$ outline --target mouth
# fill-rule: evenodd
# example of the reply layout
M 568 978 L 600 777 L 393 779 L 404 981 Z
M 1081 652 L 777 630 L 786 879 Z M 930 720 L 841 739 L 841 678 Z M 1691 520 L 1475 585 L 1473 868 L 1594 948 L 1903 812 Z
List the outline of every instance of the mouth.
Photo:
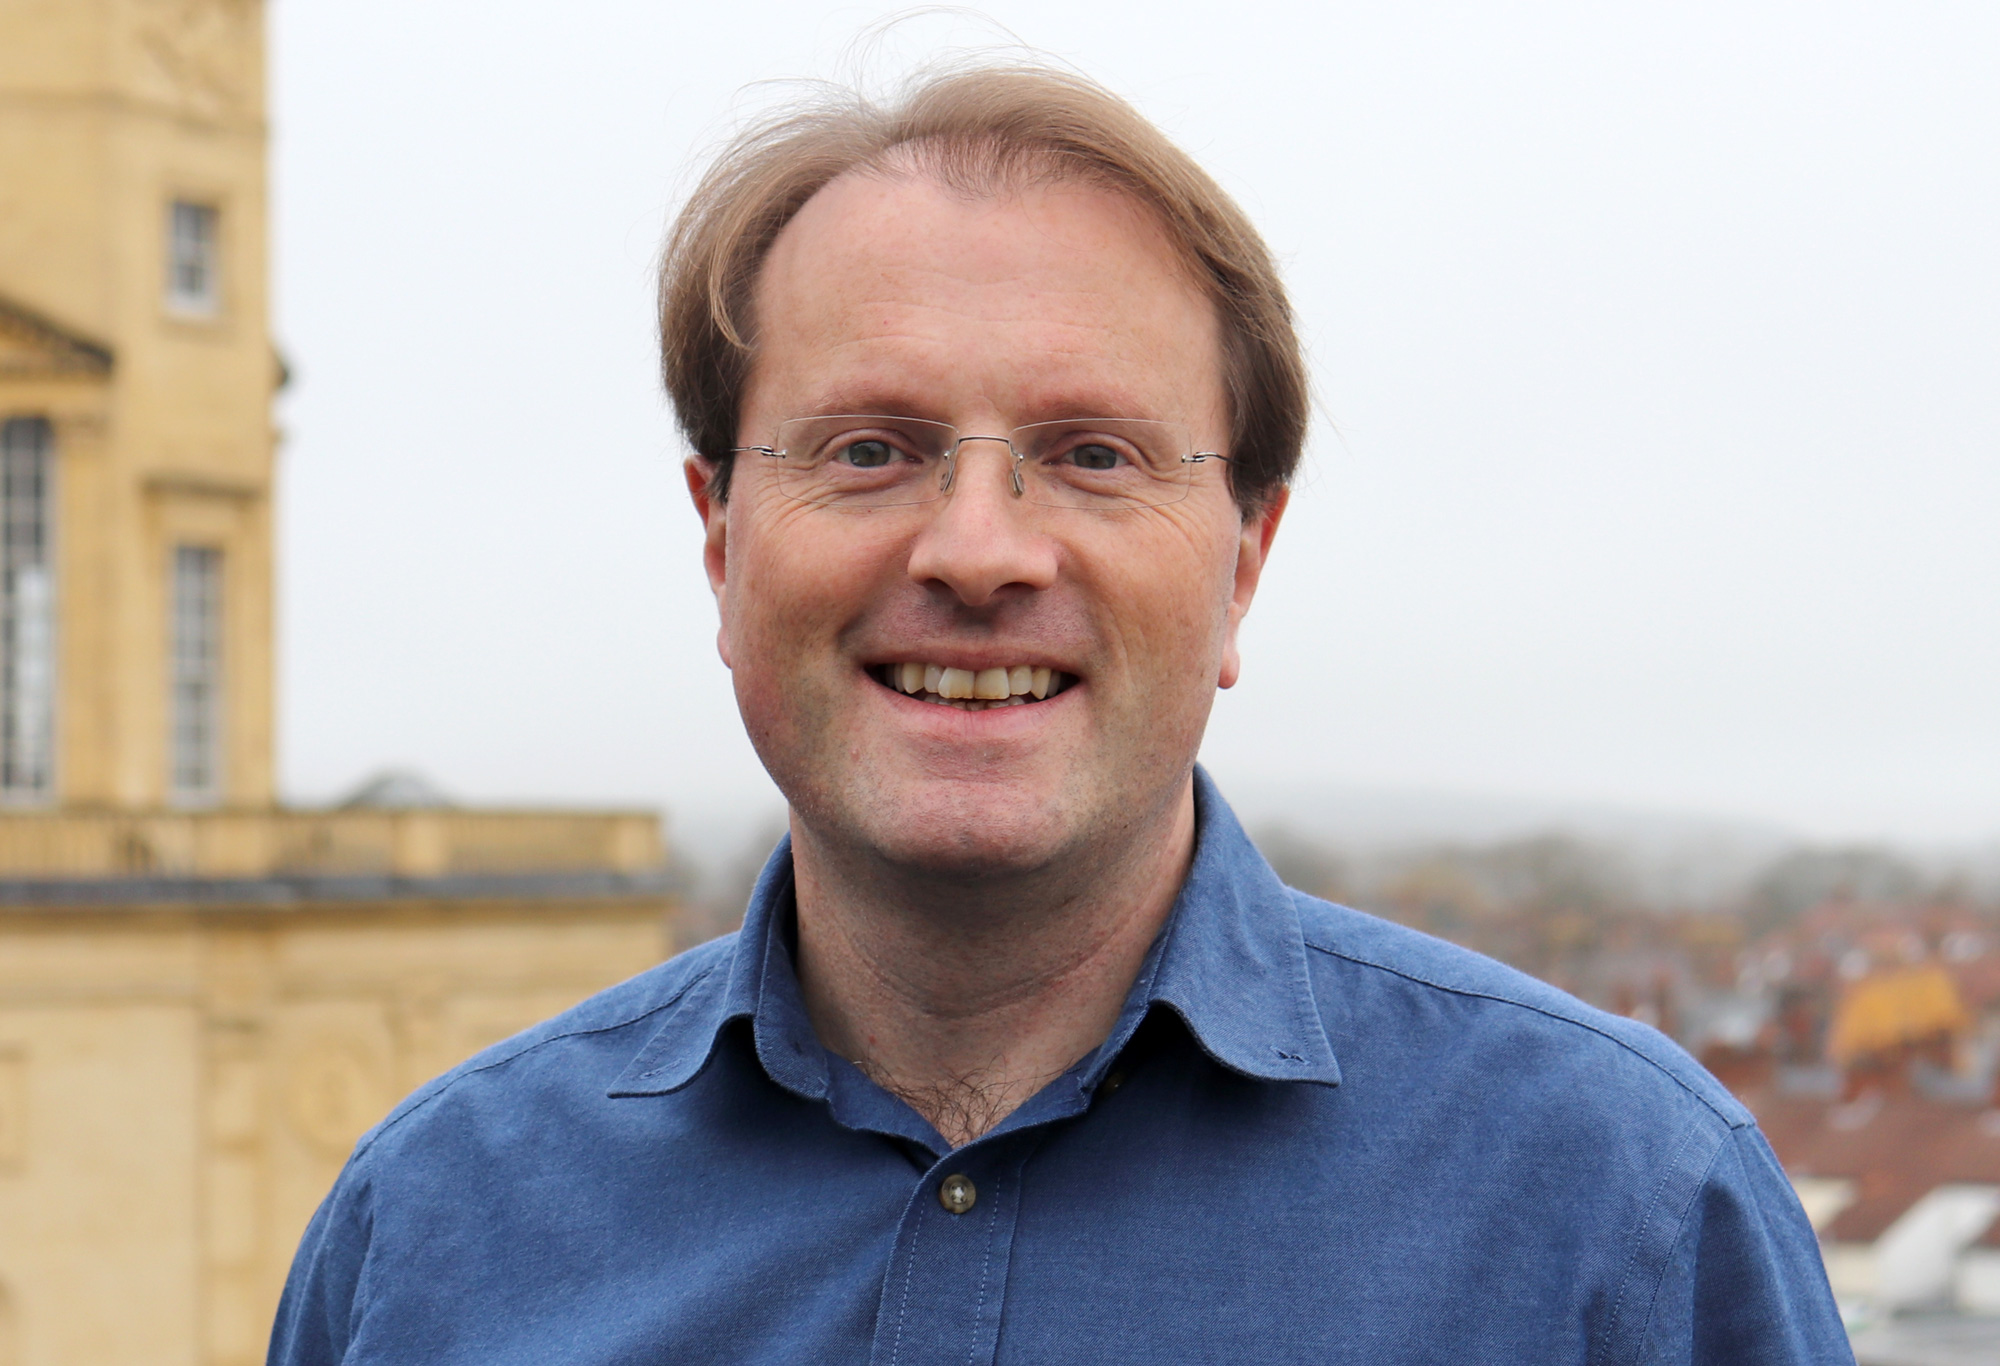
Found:
M 1056 696 L 1077 681 L 1074 676 L 1043 666 L 1020 665 L 973 670 L 918 662 L 903 662 L 869 666 L 866 671 L 877 683 L 916 700 L 969 711 L 1032 705 Z

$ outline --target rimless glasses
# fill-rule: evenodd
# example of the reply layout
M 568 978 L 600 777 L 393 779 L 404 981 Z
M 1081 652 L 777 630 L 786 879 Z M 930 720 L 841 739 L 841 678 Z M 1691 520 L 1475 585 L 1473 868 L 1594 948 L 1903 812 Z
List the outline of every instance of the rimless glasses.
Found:
M 1197 464 L 1229 458 L 1212 451 L 1194 451 L 1188 430 L 1178 424 L 1139 419 L 1083 418 L 1027 424 L 1002 435 L 964 434 L 946 423 L 879 415 L 835 415 L 788 420 L 777 426 L 774 444 L 732 448 L 735 453 L 767 456 L 780 492 L 809 504 L 860 509 L 913 505 L 937 500 L 952 490 L 959 450 L 967 442 L 998 442 L 1013 456 L 1009 474 L 1013 494 L 1040 505 L 1107 511 L 1172 504 L 1187 497 Z

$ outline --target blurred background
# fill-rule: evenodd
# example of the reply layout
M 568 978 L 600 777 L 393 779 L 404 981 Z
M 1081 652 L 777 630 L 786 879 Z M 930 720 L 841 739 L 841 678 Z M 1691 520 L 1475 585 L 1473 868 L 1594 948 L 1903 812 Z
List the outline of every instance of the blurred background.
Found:
M 0 0 L 0 1159 L 0 1363 L 255 1361 L 295 1237 L 353 1139 L 414 1085 L 483 1045 L 732 923 L 784 813 L 738 725 L 655 364 L 650 282 L 665 221 L 719 139 L 814 77 L 884 89 L 936 56 L 1024 43 L 1107 82 L 1188 147 L 1250 211 L 1282 259 L 1312 354 L 1319 409 L 1304 472 L 1244 639 L 1245 681 L 1221 696 L 1202 756 L 1288 881 L 1471 945 L 1675 1035 L 1754 1108 L 1812 1214 L 1864 1362 L 2000 1360 L 2000 200 L 2000 11 L 1968 4 L 1394 5 L 991 4 L 901 18 L 875 6 L 344 0 Z

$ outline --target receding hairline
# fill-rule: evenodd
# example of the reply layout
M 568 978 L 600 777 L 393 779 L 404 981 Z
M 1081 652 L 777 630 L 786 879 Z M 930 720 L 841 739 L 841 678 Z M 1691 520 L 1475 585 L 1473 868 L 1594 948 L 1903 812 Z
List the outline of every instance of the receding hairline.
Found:
M 1087 414 L 1182 422 L 1206 445 L 1230 441 L 1228 359 L 1221 308 L 1197 277 L 1163 215 L 1141 198 L 1093 177 L 1030 175 L 947 184 L 917 165 L 859 165 L 826 182 L 795 212 L 764 252 L 738 311 L 748 346 L 739 420 L 771 421 L 823 412 L 890 413 L 954 421 L 936 410 L 939 395 L 898 375 L 906 359 L 924 367 L 924 354 L 881 348 L 872 322 L 885 307 L 895 317 L 906 303 L 923 315 L 940 308 L 978 331 L 988 326 L 954 310 L 992 306 L 1003 326 L 1023 307 L 1033 322 L 1141 329 L 1124 334 L 1163 364 L 1162 346 L 1199 348 L 1173 357 L 1176 384 L 1153 392 L 1138 373 L 1123 375 L 1086 362 L 1098 350 L 1057 345 L 1036 360 L 1039 390 L 1020 399 L 1041 415 L 1014 417 L 1021 422 Z M 798 325 L 836 346 L 800 372 L 799 353 L 781 343 Z M 826 281 L 841 281 L 850 269 L 881 287 L 861 297 L 825 296 Z M 899 225 L 886 239 L 870 228 L 868 215 L 877 208 Z M 1085 300 L 1050 314 L 1036 302 L 1052 295 Z M 842 330 L 824 335 L 819 326 L 837 316 Z M 763 406 L 775 399 L 786 409 L 778 414 Z

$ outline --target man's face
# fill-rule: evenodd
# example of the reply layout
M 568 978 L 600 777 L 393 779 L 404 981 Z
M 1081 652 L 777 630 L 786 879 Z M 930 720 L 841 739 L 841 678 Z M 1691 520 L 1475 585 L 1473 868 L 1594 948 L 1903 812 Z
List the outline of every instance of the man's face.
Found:
M 752 743 L 814 837 L 915 871 L 982 876 L 1034 871 L 1147 830 L 1179 800 L 1217 688 L 1235 682 L 1237 622 L 1248 606 L 1282 503 L 1245 522 L 1218 461 L 1196 465 L 1187 498 L 1164 506 L 1109 512 L 1043 506 L 1013 495 L 1006 446 L 974 441 L 962 446 L 950 494 L 919 506 L 857 510 L 802 503 L 784 495 L 768 457 L 740 454 L 726 504 L 711 497 L 702 465 L 690 461 L 690 481 L 708 526 L 707 565 L 721 610 L 720 645 Z M 824 414 L 883 414 L 949 423 L 965 434 L 1002 435 L 1026 423 L 1076 417 L 1142 418 L 1184 425 L 1196 450 L 1229 452 L 1217 318 L 1148 212 L 1119 194 L 1069 183 L 975 197 L 945 191 L 925 178 L 851 174 L 819 191 L 774 243 L 755 290 L 757 350 L 738 429 L 739 445 L 775 444 L 780 421 Z M 1060 688 L 1045 699 L 973 710 L 907 694 L 895 685 L 903 664 L 965 670 L 1049 669 Z

